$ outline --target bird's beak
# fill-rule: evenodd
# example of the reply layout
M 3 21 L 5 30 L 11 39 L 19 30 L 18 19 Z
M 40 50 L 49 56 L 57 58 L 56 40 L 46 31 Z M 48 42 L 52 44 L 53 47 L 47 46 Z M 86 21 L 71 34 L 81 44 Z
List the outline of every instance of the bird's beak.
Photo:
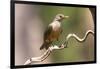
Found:
M 64 18 L 69 18 L 69 16 L 64 16 Z

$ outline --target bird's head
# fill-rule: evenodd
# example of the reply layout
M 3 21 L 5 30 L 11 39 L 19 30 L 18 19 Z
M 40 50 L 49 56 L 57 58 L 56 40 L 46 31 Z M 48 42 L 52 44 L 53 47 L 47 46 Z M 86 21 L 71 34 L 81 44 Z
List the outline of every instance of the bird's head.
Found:
M 57 14 L 54 20 L 58 21 L 62 21 L 64 19 L 68 18 L 70 16 L 66 16 L 62 14 Z

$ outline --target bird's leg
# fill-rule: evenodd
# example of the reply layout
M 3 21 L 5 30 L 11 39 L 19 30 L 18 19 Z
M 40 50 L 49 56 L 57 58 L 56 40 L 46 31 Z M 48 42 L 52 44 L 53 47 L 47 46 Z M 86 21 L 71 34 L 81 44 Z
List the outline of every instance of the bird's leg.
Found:
M 59 38 L 57 38 L 57 41 L 59 41 Z
M 54 48 L 54 44 L 50 44 L 53 46 Z
M 58 36 L 57 41 L 59 41 L 59 37 Z

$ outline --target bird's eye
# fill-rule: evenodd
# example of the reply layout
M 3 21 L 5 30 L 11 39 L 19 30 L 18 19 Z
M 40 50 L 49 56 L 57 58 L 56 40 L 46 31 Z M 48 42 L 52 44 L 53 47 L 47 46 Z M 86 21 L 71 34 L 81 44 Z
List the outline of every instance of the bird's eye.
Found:
M 62 18 L 62 16 L 59 17 Z

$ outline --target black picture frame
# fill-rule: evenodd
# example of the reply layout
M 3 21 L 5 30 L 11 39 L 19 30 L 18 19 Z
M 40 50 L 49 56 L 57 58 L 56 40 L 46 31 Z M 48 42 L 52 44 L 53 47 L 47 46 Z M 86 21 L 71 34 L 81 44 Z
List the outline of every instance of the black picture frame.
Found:
M 13 68 L 22 68 L 37 67 L 52 66 L 66 65 L 70 65 L 83 64 L 87 64 L 96 63 L 96 9 L 96 5 L 85 5 L 75 4 L 71 4 L 57 3 L 42 2 L 25 1 L 15 1 L 11 0 L 10 3 L 10 10 L 11 8 L 10 12 L 11 10 L 10 15 L 11 13 L 10 18 L 11 16 L 10 20 L 11 18 L 10 22 L 11 20 L 10 29 L 10 46 L 11 44 L 10 48 L 11 52 L 10 50 L 10 67 Z M 58 63 L 48 64 L 44 64 L 30 65 L 15 65 L 15 4 L 27 4 L 42 5 L 48 5 L 52 6 L 50 5 L 55 6 L 67 6 L 74 7 L 72 6 L 77 7 L 92 8 L 94 8 L 95 10 L 94 14 L 95 12 L 94 19 L 94 27 L 95 25 L 94 29 L 94 33 L 95 31 L 94 36 L 94 48 L 95 46 L 94 51 L 94 61 L 90 61 L 78 62 L 62 63 Z

